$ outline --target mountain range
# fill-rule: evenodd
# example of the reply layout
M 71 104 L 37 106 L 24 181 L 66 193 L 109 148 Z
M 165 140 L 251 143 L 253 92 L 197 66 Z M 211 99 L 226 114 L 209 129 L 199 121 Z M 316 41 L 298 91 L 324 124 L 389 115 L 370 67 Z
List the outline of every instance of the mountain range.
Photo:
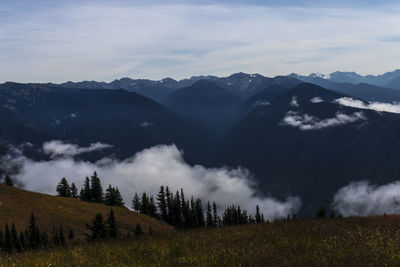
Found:
M 334 192 L 351 182 L 366 179 L 378 184 L 390 182 L 400 177 L 400 144 L 397 135 L 400 129 L 400 107 L 394 102 L 400 102 L 400 87 L 395 86 L 399 71 L 378 76 L 362 76 L 352 73 L 335 73 L 328 76 L 314 75 L 306 76 L 293 75 L 270 78 L 257 74 L 238 73 L 227 77 L 199 76 L 178 81 L 168 78 L 158 81 L 124 78 L 110 83 L 90 81 L 59 84 L 31 84 L 5 83 L 0 85 L 0 153 L 6 153 L 9 144 L 18 145 L 28 141 L 37 147 L 48 140 L 61 140 L 82 145 L 98 142 L 110 144 L 113 148 L 85 156 L 87 160 L 96 160 L 108 152 L 121 159 L 128 157 L 141 150 L 159 144 L 175 144 L 185 152 L 184 157 L 190 164 L 201 164 L 208 167 L 246 167 L 258 182 L 258 192 L 283 198 L 290 195 L 299 195 L 303 201 L 302 214 L 311 215 L 319 205 L 330 205 Z M 33 148 L 30 155 L 39 158 L 47 157 Z

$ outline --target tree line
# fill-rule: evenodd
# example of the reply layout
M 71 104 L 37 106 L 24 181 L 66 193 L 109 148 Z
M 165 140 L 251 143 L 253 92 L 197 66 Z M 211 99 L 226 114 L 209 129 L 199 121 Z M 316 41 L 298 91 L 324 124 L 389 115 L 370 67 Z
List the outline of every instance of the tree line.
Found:
M 135 211 L 164 221 L 178 228 L 219 227 L 229 225 L 239 225 L 253 223 L 260 223 L 265 222 L 264 216 L 261 212 L 257 204 L 255 216 L 250 215 L 239 206 L 232 205 L 228 207 L 219 215 L 216 202 L 208 202 L 203 206 L 202 200 L 198 198 L 196 199 L 192 196 L 186 199 L 183 189 L 176 191 L 174 195 L 170 190 L 168 186 L 161 186 L 159 192 L 155 197 L 143 192 L 140 196 L 135 193 L 130 207 Z M 104 195 L 102 187 L 101 180 L 95 171 L 90 179 L 86 177 L 82 188 L 79 193 L 74 183 L 70 185 L 66 179 L 62 178 L 56 188 L 57 196 L 77 198 L 83 201 L 102 203 L 106 205 L 122 207 L 124 204 L 122 197 L 117 187 L 109 185 Z
M 56 189 L 57 193 L 57 196 L 64 197 L 68 197 L 80 199 L 80 200 L 89 202 L 100 203 L 111 206 L 123 207 L 124 203 L 118 187 L 114 187 L 110 185 L 106 190 L 105 194 L 100 179 L 95 171 L 91 177 L 92 178 L 87 177 L 85 178 L 82 189 L 78 195 L 78 189 L 74 183 L 69 184 L 66 178 L 62 178 L 58 184 Z
M 240 206 L 231 205 L 225 209 L 221 216 L 218 214 L 217 205 L 214 201 L 212 204 L 208 201 L 204 211 L 202 200 L 198 198 L 196 199 L 192 196 L 188 199 L 186 199 L 183 189 L 173 194 L 170 190 L 168 186 L 161 186 L 159 192 L 156 197 L 150 196 L 145 192 L 142 193 L 141 198 L 136 192 L 134 195 L 131 206 L 134 211 L 162 220 L 178 228 L 218 227 L 230 225 L 239 225 L 253 223 L 260 223 L 265 222 L 264 215 L 261 213 L 258 204 L 256 207 L 256 213 L 254 217 L 252 215 L 248 215 L 246 210 L 242 210 Z
M 105 221 L 100 213 L 96 214 L 93 219 L 91 224 L 86 224 L 87 231 L 86 236 L 86 241 L 93 241 L 101 239 L 112 238 L 117 238 L 120 234 L 114 213 L 112 209 L 111 209 L 107 219 Z M 138 223 L 134 231 L 134 235 L 140 235 L 144 233 L 142 229 L 140 224 Z M 152 232 L 151 227 L 150 225 L 149 231 L 150 235 Z
M 7 221 L 4 227 L 4 231 L 0 230 L 0 248 L 1 252 L 6 253 L 24 252 L 26 251 L 43 248 L 50 248 L 58 246 L 62 246 L 66 244 L 66 240 L 65 238 L 64 231 L 61 225 L 58 227 L 53 227 L 52 231 L 49 232 L 40 228 L 33 213 L 32 212 L 29 220 L 28 227 L 23 231 L 18 232 L 16 228 L 14 223 L 11 224 L 11 228 Z M 68 236 L 69 240 L 74 238 L 74 234 L 71 229 Z

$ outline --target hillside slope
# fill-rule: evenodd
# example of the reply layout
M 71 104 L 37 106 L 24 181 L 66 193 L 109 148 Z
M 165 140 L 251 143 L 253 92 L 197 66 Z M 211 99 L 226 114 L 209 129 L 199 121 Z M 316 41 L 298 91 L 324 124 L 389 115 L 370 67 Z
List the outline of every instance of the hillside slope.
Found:
M 14 222 L 18 230 L 24 230 L 27 225 L 31 212 L 34 212 L 36 218 L 39 225 L 50 230 L 54 226 L 62 225 L 65 231 L 74 230 L 76 237 L 82 238 L 86 230 L 85 223 L 90 223 L 96 214 L 101 213 L 106 219 L 111 207 L 100 204 L 85 202 L 75 199 L 58 197 L 27 191 L 13 187 L 0 185 L 0 228 L 2 229 L 6 221 L 10 223 Z M 132 232 L 135 228 L 137 223 L 140 223 L 143 229 L 147 231 L 151 225 L 154 232 L 170 232 L 174 230 L 171 226 L 164 224 L 153 218 L 133 212 L 126 208 L 121 208 L 113 207 L 116 219 L 122 233 Z
M 299 195 L 303 202 L 303 214 L 309 215 L 313 214 L 319 205 L 329 205 L 335 192 L 351 182 L 365 179 L 378 184 L 389 183 L 400 176 L 399 160 L 400 156 L 398 152 L 400 148 L 398 137 L 400 118 L 399 114 L 362 110 L 339 105 L 333 101 L 344 96 L 310 84 L 303 84 L 270 101 L 270 105 L 262 105 L 258 107 L 236 126 L 225 138 L 221 145 L 221 150 L 216 158 L 221 161 L 221 166 L 242 166 L 247 168 L 257 176 L 259 183 L 259 190 L 275 195 Z
M 145 148 L 160 144 L 168 144 L 175 143 L 179 148 L 184 150 L 189 160 L 199 160 L 204 159 L 208 153 L 204 151 L 205 144 L 210 144 L 212 137 L 202 127 L 172 112 L 163 106 L 139 94 L 122 90 L 101 90 L 67 89 L 35 84 L 25 84 L 8 83 L 0 85 L 0 124 L 2 128 L 0 135 L 0 141 L 4 140 L 17 144 L 29 141 L 35 145 L 41 146 L 43 142 L 56 139 L 65 140 L 82 145 L 87 145 L 94 142 L 106 143 L 114 146 L 112 151 L 117 157 L 126 158 Z

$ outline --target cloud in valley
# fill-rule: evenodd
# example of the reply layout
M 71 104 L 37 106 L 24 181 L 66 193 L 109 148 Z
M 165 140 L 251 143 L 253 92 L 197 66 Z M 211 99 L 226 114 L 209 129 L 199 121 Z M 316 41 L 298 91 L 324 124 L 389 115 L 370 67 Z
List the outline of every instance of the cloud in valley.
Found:
M 386 213 L 389 214 L 400 214 L 400 181 L 396 181 L 388 184 L 379 186 L 375 185 L 371 185 L 368 181 L 362 181 L 358 182 L 354 182 L 342 188 L 335 194 L 332 208 L 333 208 L 341 213 L 345 216 L 358 216 L 377 215 Z
M 321 103 L 325 101 L 320 97 L 315 97 L 310 100 L 310 101 L 315 104 L 317 103 Z
M 343 98 L 336 99 L 334 102 L 339 104 L 342 105 L 355 108 L 372 110 L 380 112 L 384 112 L 395 113 L 400 114 L 400 103 L 395 102 L 391 103 L 377 102 L 370 102 L 366 103 L 360 100 L 355 99 L 348 97 L 341 97 Z
M 15 177 L 26 189 L 45 193 L 54 194 L 57 183 L 62 177 L 66 177 L 70 182 L 74 182 L 81 188 L 84 176 L 90 176 L 95 169 L 101 178 L 104 188 L 110 184 L 119 188 L 127 206 L 129 206 L 134 193 L 146 192 L 155 195 L 161 185 L 168 185 L 173 191 L 178 190 L 182 187 L 187 195 L 192 195 L 204 200 L 215 201 L 222 209 L 230 204 L 239 205 L 252 214 L 257 203 L 267 218 L 275 218 L 295 213 L 301 207 L 301 200 L 296 197 L 289 197 L 284 201 L 280 201 L 271 197 L 267 197 L 257 194 L 254 189 L 256 185 L 248 171 L 244 169 L 208 168 L 199 165 L 191 166 L 184 161 L 182 152 L 174 145 L 161 145 L 150 148 L 137 153 L 131 157 L 121 161 L 109 158 L 104 158 L 94 163 L 83 161 L 78 161 L 71 157 L 77 151 L 88 150 L 88 148 L 81 148 L 75 145 L 62 144 L 53 141 L 44 145 L 47 151 L 52 151 L 53 155 L 60 155 L 65 152 L 64 157 L 58 157 L 48 161 L 34 161 L 20 154 L 12 157 L 3 158 L 3 162 L 7 161 L 9 165 L 16 164 L 20 166 L 20 172 Z M 48 150 L 49 144 L 53 144 L 52 150 Z
M 81 147 L 75 144 L 71 144 L 65 143 L 59 140 L 52 140 L 54 141 L 45 142 L 43 145 L 43 152 L 48 155 L 49 155 L 54 158 L 54 157 L 63 156 L 73 156 L 85 153 L 87 153 L 95 151 L 103 150 L 107 148 L 111 148 L 112 146 L 107 144 L 99 143 L 100 142 L 90 144 L 90 146 L 86 147 Z
M 296 112 L 289 111 L 284 118 L 281 124 L 282 125 L 297 127 L 301 130 L 305 131 L 310 130 L 318 130 L 330 127 L 338 126 L 352 123 L 360 121 L 366 120 L 366 118 L 362 112 L 355 112 L 349 115 L 342 113 L 338 112 L 335 117 L 326 119 L 320 119 L 314 116 L 306 114 L 300 114 Z
M 290 105 L 293 107 L 299 107 L 298 99 L 297 96 L 293 96 L 291 99 Z

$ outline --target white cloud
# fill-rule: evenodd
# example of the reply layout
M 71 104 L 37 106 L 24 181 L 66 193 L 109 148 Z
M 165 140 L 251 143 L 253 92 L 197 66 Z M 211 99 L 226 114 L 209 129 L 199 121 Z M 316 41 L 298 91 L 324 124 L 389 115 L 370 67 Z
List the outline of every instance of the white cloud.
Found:
M 256 101 L 253 105 L 253 107 L 265 106 L 270 105 L 269 101 Z
M 144 127 L 148 127 L 153 125 L 153 123 L 145 121 L 139 124 L 141 125 L 139 126 Z
M 298 101 L 297 96 L 293 96 L 291 99 L 290 105 L 293 107 L 299 107 L 299 105 Z
M 301 200 L 296 197 L 289 197 L 284 201 L 280 201 L 273 198 L 256 194 L 255 187 L 256 185 L 248 171 L 244 169 L 208 168 L 199 165 L 191 166 L 182 159 L 182 152 L 177 149 L 175 145 L 160 145 L 139 152 L 132 157 L 121 161 L 105 158 L 95 163 L 83 161 L 77 161 L 70 157 L 58 158 L 48 161 L 34 161 L 21 155 L 15 157 L 3 159 L 3 163 L 16 164 L 20 165 L 20 172 L 15 177 L 17 181 L 24 184 L 26 189 L 45 193 L 54 194 L 57 183 L 62 177 L 66 177 L 70 182 L 74 182 L 80 187 L 85 176 L 89 176 L 96 170 L 103 183 L 103 188 L 110 184 L 119 188 L 126 204 L 129 206 L 134 193 L 141 193 L 145 191 L 153 195 L 157 193 L 161 185 L 167 185 L 174 191 L 183 188 L 187 196 L 193 195 L 204 200 L 214 201 L 222 208 L 232 204 L 239 205 L 250 213 L 254 212 L 255 207 L 258 203 L 266 218 L 273 218 L 280 217 L 295 213 L 301 207 Z
M 54 158 L 54 157 L 63 156 L 73 156 L 85 153 L 102 150 L 108 148 L 112 147 L 112 146 L 108 144 L 98 143 L 100 142 L 90 144 L 90 146 L 88 147 L 81 147 L 75 144 L 71 144 L 65 143 L 59 140 L 54 140 L 52 141 L 46 142 L 43 144 L 43 148 L 42 148 L 45 154 L 49 155 Z
M 292 126 L 293 127 L 297 127 L 301 130 L 319 130 L 324 128 L 338 126 L 356 122 L 358 121 L 367 120 L 362 112 L 355 112 L 349 115 L 337 112 L 335 117 L 326 119 L 320 119 L 316 117 L 306 114 L 302 115 L 295 112 L 291 111 L 287 113 L 282 122 L 282 125 Z
M 399 25 L 398 6 L 385 6 L 372 9 L 358 6 L 339 8 L 263 6 L 240 4 L 221 4 L 216 2 L 204 5 L 183 3 L 138 5 L 131 1 L 122 4 L 118 1 L 96 1 L 71 4 L 63 0 L 63 4 L 45 5 L 26 11 L 21 7 L 7 11 L 7 4 L 0 3 L 0 10 L 5 10 L 0 18 L 0 81 L 42 82 L 46 81 L 61 82 L 68 80 L 110 80 L 123 76 L 159 79 L 168 76 L 179 78 L 202 74 L 225 75 L 240 71 L 261 73 L 270 76 L 296 72 L 302 74 L 318 71 L 328 73 L 338 70 L 356 70 L 364 74 L 381 72 L 397 68 L 400 57 L 398 42 L 381 41 L 398 37 L 398 29 L 387 25 Z
M 310 100 L 311 102 L 316 104 L 317 103 L 321 103 L 325 101 L 320 97 L 315 97 Z
M 335 195 L 332 207 L 340 212 L 345 216 L 363 216 L 385 214 L 383 213 L 392 214 L 400 214 L 400 181 L 396 181 L 382 186 L 371 185 L 368 181 L 361 181 L 359 182 L 354 182 L 340 189 Z
M 355 99 L 348 97 L 341 97 L 343 98 L 336 99 L 334 102 L 345 106 L 357 108 L 361 109 L 365 109 L 374 110 L 380 112 L 384 112 L 395 113 L 400 114 L 400 103 L 396 102 L 391 103 L 377 102 L 370 102 L 366 103 L 360 100 Z

